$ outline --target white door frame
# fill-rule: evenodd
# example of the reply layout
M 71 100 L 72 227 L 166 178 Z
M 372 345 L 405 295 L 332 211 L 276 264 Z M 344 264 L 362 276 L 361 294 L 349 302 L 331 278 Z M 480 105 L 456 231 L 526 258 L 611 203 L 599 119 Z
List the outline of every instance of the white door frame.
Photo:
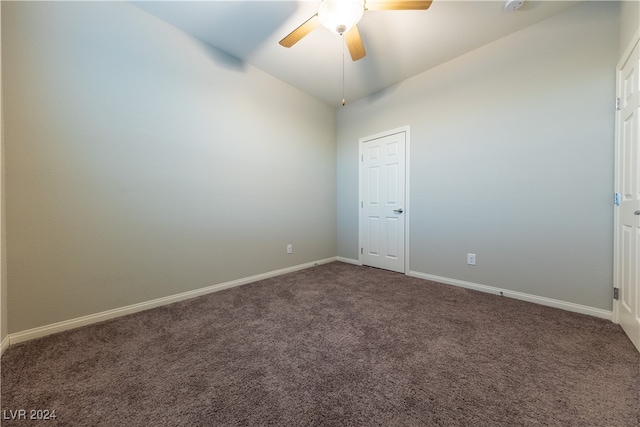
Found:
M 618 287 L 621 280 L 622 281 L 620 267 L 621 263 L 620 259 L 619 240 L 619 236 L 618 229 L 620 225 L 620 211 L 618 206 L 614 206 L 614 273 L 613 282 L 614 288 Z M 619 97 L 621 92 L 619 76 L 624 66 L 638 43 L 640 43 L 640 30 L 635 33 L 631 42 L 622 56 L 616 68 L 616 97 Z M 618 124 L 618 112 L 616 112 L 616 131 L 615 154 L 615 175 L 614 179 L 615 185 L 614 193 L 619 194 L 622 186 L 620 174 L 621 163 L 620 131 Z M 612 321 L 618 325 L 620 322 L 620 311 L 619 306 L 620 302 L 614 300 Z M 640 288 L 636 288 L 636 292 L 640 292 Z M 640 300 L 637 294 L 635 299 Z M 640 132 L 638 128 L 637 132 Z
M 362 216 L 361 203 L 363 199 L 362 176 L 363 170 L 362 166 L 363 162 L 361 160 L 364 154 L 363 149 L 364 143 L 368 141 L 404 132 L 405 134 L 405 194 L 404 219 L 405 223 L 404 230 L 404 274 L 409 276 L 410 256 L 410 215 L 411 211 L 410 206 L 410 125 L 404 126 L 364 137 L 359 139 L 358 184 L 359 191 L 357 204 L 358 218 L 358 261 L 360 265 L 363 265 L 361 248 L 363 247 L 362 222 Z

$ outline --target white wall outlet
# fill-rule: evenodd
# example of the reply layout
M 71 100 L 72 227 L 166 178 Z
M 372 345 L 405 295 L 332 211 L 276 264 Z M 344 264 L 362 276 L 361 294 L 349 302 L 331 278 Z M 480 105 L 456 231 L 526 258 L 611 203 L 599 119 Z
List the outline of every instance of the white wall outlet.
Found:
M 287 244 L 286 249 L 286 253 L 288 254 L 292 254 L 292 244 Z
M 470 253 L 468 253 L 467 256 L 467 264 L 470 265 L 475 266 L 476 264 L 476 254 Z

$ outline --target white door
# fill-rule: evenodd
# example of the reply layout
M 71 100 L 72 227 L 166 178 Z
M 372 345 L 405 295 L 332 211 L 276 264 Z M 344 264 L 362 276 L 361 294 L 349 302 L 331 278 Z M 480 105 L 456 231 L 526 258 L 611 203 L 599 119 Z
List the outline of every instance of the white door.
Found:
M 640 101 L 639 89 L 640 71 L 640 48 L 636 40 L 635 47 L 623 59 L 618 68 L 617 85 L 618 107 L 616 114 L 616 191 L 619 195 L 620 206 L 616 208 L 615 227 L 615 270 L 614 285 L 617 289 L 618 299 L 614 301 L 614 321 L 620 324 L 636 347 L 640 351 L 640 294 L 639 290 L 640 270 L 640 173 L 639 127 Z
M 405 271 L 405 230 L 407 212 L 405 186 L 407 129 L 365 138 L 360 140 L 360 158 L 361 162 L 360 173 L 360 260 L 361 264 L 404 273 Z

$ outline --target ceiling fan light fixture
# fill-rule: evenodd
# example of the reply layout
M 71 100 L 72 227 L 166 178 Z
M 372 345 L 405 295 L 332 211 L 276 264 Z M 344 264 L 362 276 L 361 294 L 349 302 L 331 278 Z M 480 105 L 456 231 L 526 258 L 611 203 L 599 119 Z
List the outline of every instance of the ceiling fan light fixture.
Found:
M 364 12 L 364 0 L 323 0 L 318 11 L 318 18 L 321 24 L 332 32 L 339 34 L 345 33 L 358 23 L 362 17 Z

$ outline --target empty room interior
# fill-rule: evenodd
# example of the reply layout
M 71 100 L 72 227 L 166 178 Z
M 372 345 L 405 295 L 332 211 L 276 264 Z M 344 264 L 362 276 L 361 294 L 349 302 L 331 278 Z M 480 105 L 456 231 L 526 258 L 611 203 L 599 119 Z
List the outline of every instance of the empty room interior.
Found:
M 1 251 L 2 424 L 17 425 L 45 418 L 60 425 L 637 425 L 640 416 L 639 205 L 638 102 L 640 3 L 636 1 L 359 1 L 358 32 L 325 29 L 323 1 L 1 2 Z

